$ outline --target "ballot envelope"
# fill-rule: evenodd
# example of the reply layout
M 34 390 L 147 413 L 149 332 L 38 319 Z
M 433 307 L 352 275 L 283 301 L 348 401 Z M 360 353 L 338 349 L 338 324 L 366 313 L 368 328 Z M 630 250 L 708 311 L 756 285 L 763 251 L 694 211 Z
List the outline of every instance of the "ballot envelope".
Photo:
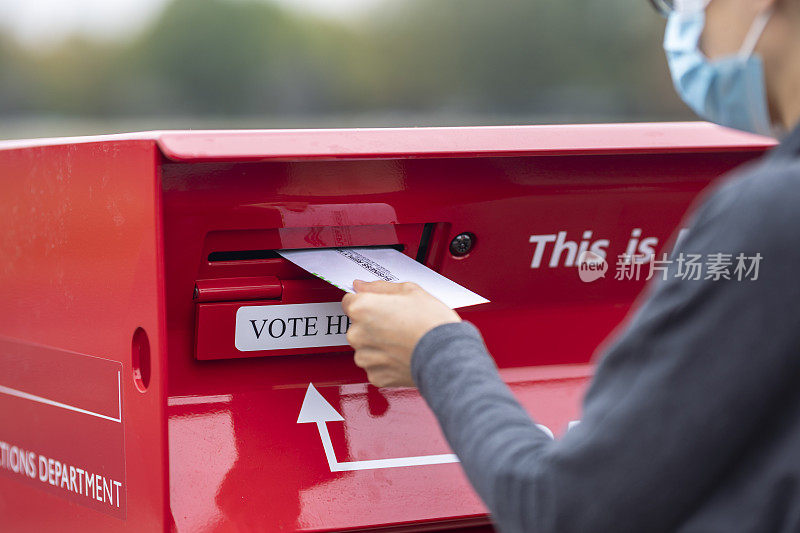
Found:
M 370 387 L 345 338 L 350 321 L 340 304 L 355 275 L 394 282 L 424 279 L 432 292 L 478 328 L 506 383 L 540 426 L 557 440 L 580 421 L 582 396 L 591 377 L 597 348 L 622 321 L 651 273 L 652 260 L 669 250 L 687 208 L 717 176 L 764 153 L 771 141 L 703 123 L 524 127 L 159 132 L 97 137 L 0 142 L 0 531 L 198 531 L 491 530 L 487 510 L 474 492 L 427 405 L 415 389 Z

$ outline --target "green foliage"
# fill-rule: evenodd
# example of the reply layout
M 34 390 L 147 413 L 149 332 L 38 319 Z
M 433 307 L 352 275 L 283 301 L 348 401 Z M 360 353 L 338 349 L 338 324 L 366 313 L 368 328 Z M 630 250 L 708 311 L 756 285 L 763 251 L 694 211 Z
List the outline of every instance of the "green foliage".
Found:
M 415 0 L 403 13 L 386 15 L 379 33 L 385 36 L 383 55 L 398 67 L 385 74 L 393 80 L 386 85 L 395 89 L 397 96 L 417 103 L 426 98 L 432 107 L 449 104 L 462 108 L 478 107 L 492 111 L 536 111 L 595 103 L 623 106 L 635 101 L 644 106 L 654 92 L 660 92 L 665 76 L 653 76 L 652 64 L 663 70 L 665 66 L 660 46 L 662 27 L 645 2 L 637 3 L 624 0 L 605 0 L 601 3 L 578 0 Z
M 293 115 L 349 112 L 400 111 L 537 115 L 608 116 L 624 119 L 659 118 L 682 109 L 671 90 L 660 45 L 663 26 L 644 1 L 608 0 L 387 0 L 371 14 L 345 24 L 285 10 L 264 0 L 173 0 L 152 25 L 132 40 L 108 43 L 75 38 L 46 53 L 23 49 L 0 35 L 0 114 L 52 113 L 88 116 L 129 115 L 240 115 L 274 114 Z

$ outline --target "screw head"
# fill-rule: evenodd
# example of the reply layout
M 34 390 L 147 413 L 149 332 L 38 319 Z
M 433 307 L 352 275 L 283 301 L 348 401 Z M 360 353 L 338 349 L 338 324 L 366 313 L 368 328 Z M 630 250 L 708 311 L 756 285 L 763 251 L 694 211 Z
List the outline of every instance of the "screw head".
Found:
M 463 256 L 469 253 L 473 247 L 475 242 L 475 235 L 469 232 L 465 232 L 456 236 L 450 243 L 450 251 L 453 256 Z

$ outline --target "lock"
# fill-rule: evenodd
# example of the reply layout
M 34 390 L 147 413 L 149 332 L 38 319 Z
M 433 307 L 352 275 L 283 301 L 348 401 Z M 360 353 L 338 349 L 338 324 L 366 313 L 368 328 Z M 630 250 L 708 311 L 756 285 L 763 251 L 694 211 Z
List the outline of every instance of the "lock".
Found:
M 463 232 L 455 237 L 450 244 L 450 251 L 453 256 L 460 257 L 466 255 L 471 251 L 474 246 L 475 240 L 475 235 L 470 232 Z

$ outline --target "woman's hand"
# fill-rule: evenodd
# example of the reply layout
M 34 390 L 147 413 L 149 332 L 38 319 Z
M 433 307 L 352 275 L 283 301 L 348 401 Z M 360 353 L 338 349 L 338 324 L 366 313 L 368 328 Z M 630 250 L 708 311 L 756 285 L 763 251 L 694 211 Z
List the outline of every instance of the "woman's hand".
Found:
M 354 284 L 355 294 L 349 293 L 342 298 L 342 307 L 351 320 L 346 339 L 355 350 L 354 359 L 356 364 L 365 370 L 370 383 L 379 387 L 402 386 L 414 386 L 410 368 L 412 353 L 417 343 L 426 332 L 441 324 L 462 321 L 457 313 L 413 282 L 394 283 L 383 281 L 367 282 L 355 279 Z

